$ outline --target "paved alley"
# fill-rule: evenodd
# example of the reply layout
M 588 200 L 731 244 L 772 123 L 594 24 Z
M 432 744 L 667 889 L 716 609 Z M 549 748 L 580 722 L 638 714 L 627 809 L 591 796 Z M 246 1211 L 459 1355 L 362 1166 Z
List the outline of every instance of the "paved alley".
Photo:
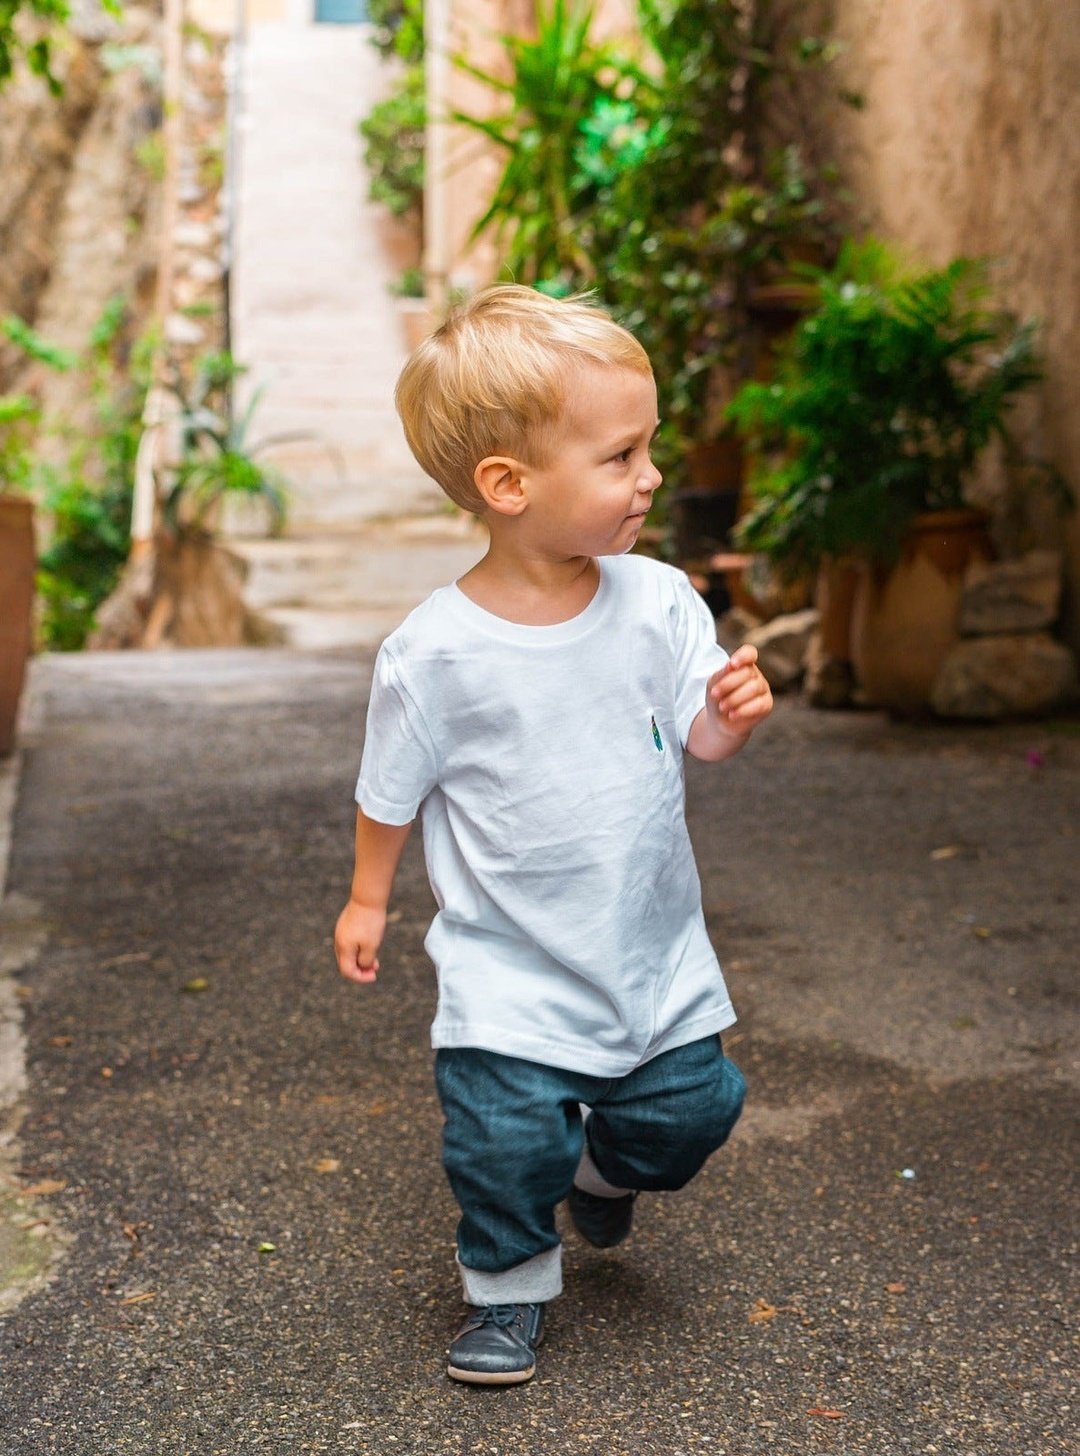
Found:
M 352 793 L 372 654 L 270 651 L 69 656 L 34 663 L 35 718 L 26 740 L 4 916 L 5 944 L 24 948 L 13 979 L 26 1040 L 28 1081 L 14 1164 L 4 1194 L 26 1234 L 57 1253 L 55 1271 L 0 1319 L 0 1446 L 5 1456 L 320 1456 L 324 1453 L 730 1456 L 823 1452 L 894 1456 L 1061 1456 L 1075 1451 L 1077 1130 L 1076 871 L 1080 746 L 1075 723 L 988 729 L 901 728 L 876 714 L 824 715 L 785 700 L 753 746 L 728 766 L 688 765 L 689 799 L 709 921 L 742 1019 L 727 1041 L 751 1083 L 747 1113 L 733 1141 L 682 1194 L 642 1199 L 633 1239 L 606 1255 L 567 1235 L 567 1294 L 553 1306 L 536 1381 L 508 1392 L 456 1386 L 443 1375 L 444 1346 L 459 1316 L 451 1199 L 438 1164 L 439 1125 L 426 1035 L 435 996 L 422 941 L 432 907 L 415 835 L 402 864 L 379 984 L 358 989 L 337 977 L 330 937 L 350 877 Z

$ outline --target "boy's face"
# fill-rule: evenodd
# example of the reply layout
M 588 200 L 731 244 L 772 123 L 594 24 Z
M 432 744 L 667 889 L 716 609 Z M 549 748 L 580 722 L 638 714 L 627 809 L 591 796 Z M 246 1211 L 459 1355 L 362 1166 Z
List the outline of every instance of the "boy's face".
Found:
M 573 384 L 563 426 L 546 469 L 521 465 L 521 482 L 529 503 L 520 523 L 530 543 L 543 552 L 569 556 L 622 554 L 633 547 L 662 477 L 650 459 L 650 444 L 658 426 L 656 386 L 652 378 L 627 369 L 590 366 L 581 369 Z

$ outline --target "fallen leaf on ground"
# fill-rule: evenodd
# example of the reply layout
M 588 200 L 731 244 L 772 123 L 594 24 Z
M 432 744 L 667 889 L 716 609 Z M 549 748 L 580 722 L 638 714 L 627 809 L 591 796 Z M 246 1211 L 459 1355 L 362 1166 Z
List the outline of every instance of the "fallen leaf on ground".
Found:
M 50 1037 L 48 1044 L 55 1047 L 66 1047 L 71 1046 L 74 1042 L 74 1036 L 65 1034 Z
M 934 861 L 949 859 L 955 857 L 961 853 L 961 846 L 953 844 L 940 847 L 931 852 L 930 857 Z
M 905 1283 L 898 1281 L 887 1283 L 885 1287 L 887 1292 L 894 1294 L 901 1294 L 906 1292 L 907 1287 Z
M 186 993 L 198 993 L 210 990 L 210 982 L 205 978 L 199 976 L 188 981 L 182 985 L 181 990 Z
M 106 969 L 128 964 L 147 961 L 151 959 L 150 952 L 135 952 L 117 955 L 100 962 L 100 969 Z
M 748 1317 L 748 1321 L 752 1323 L 769 1321 L 776 1317 L 779 1312 L 778 1308 L 763 1299 L 757 1299 Z
M 23 1194 L 30 1196 L 44 1196 L 60 1192 L 67 1186 L 65 1180 L 45 1179 L 22 1189 Z
M 818 1407 L 813 1407 L 808 1410 L 807 1415 L 827 1419 L 843 1419 L 843 1412 L 831 1409 Z
M 257 1253 L 266 1254 L 276 1252 L 276 1245 L 269 1242 L 263 1242 L 258 1245 Z
M 314 1170 L 320 1174 L 329 1174 L 334 1173 L 340 1170 L 340 1160 L 328 1157 L 317 1160 L 314 1164 Z

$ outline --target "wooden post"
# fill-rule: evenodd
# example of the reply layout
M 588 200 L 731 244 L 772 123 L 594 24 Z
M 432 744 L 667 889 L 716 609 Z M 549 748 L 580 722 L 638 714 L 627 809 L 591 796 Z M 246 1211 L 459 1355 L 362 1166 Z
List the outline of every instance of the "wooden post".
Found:
M 164 0 L 163 25 L 164 74 L 163 81 L 163 137 L 165 160 L 163 184 L 162 229 L 154 303 L 154 322 L 160 333 L 143 415 L 144 432 L 137 452 L 132 517 L 131 560 L 137 560 L 151 553 L 156 512 L 156 465 L 159 461 L 167 411 L 165 326 L 172 306 L 175 245 L 174 236 L 178 218 L 178 183 L 182 132 L 183 0 Z

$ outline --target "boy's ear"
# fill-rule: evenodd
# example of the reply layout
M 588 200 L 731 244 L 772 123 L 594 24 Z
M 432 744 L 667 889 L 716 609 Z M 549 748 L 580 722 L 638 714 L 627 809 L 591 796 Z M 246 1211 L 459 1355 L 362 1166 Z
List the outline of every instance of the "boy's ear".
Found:
M 474 483 L 489 509 L 498 514 L 509 516 L 519 515 L 527 506 L 527 496 L 523 486 L 521 465 L 511 457 L 486 457 L 477 466 L 474 472 Z

